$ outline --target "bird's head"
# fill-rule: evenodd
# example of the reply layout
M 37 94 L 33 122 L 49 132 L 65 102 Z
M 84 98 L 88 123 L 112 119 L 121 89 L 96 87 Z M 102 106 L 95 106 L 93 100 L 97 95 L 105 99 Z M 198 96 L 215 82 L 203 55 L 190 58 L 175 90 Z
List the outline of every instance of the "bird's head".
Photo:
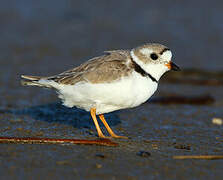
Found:
M 166 72 L 170 70 L 179 71 L 180 69 L 178 66 L 171 61 L 172 55 L 170 49 L 163 45 L 155 43 L 150 43 L 152 44 L 146 44 L 138 47 L 131 50 L 131 56 L 134 62 L 138 64 L 144 71 L 150 74 L 158 81 L 162 75 Z

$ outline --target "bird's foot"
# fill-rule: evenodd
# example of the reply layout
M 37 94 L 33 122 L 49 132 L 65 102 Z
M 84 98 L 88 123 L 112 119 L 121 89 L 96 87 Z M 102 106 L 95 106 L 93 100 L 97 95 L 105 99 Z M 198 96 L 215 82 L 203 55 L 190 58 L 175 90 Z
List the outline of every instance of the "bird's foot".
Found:
M 128 139 L 128 137 L 124 136 L 113 135 L 110 137 L 114 138 L 123 139 Z
M 128 137 L 124 136 L 120 136 L 116 135 L 108 136 L 100 135 L 99 138 L 106 139 L 110 139 L 114 138 L 121 139 L 128 139 Z

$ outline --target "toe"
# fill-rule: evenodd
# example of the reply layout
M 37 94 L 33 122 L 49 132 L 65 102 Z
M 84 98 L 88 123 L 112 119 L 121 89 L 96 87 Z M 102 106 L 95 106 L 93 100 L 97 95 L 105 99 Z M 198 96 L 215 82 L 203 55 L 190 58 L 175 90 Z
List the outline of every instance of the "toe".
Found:
M 112 138 L 127 139 L 129 138 L 125 136 L 123 136 L 113 135 Z

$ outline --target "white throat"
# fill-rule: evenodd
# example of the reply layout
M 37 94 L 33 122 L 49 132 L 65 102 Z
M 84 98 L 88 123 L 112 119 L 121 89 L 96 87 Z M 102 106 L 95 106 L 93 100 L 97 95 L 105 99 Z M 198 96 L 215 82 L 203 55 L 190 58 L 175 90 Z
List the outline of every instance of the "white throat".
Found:
M 158 81 L 165 72 L 169 70 L 168 69 L 164 64 L 154 64 L 148 63 L 146 64 L 142 61 L 135 55 L 133 50 L 132 49 L 130 53 L 133 60 L 136 63 L 145 71 L 155 78 Z

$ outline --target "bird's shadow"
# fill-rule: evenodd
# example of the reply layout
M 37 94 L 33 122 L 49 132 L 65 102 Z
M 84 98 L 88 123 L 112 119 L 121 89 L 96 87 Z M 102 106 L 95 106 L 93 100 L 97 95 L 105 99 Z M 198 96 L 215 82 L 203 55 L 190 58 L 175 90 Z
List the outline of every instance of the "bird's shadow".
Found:
M 49 104 L 34 106 L 22 109 L 1 110 L 2 113 L 11 113 L 17 116 L 26 115 L 24 116 L 29 116 L 34 119 L 36 120 L 43 121 L 50 123 L 57 123 L 70 125 L 76 128 L 90 128 L 94 127 L 94 124 L 92 119 L 91 118 L 90 113 L 80 109 L 73 107 L 75 108 L 68 108 L 64 106 L 60 103 L 53 103 Z M 109 125 L 114 126 L 121 123 L 120 119 L 117 114 L 117 112 L 113 112 L 113 113 L 106 114 L 105 117 Z M 100 121 L 98 117 L 99 122 Z

